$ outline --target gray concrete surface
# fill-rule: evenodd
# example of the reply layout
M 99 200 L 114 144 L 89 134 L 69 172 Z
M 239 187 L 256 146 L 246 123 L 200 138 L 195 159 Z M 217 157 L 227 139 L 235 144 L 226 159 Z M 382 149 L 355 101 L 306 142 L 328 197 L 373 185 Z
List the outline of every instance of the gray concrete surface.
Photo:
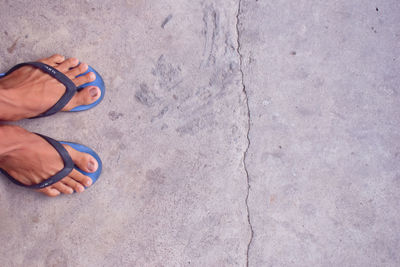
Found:
M 244 1 L 241 32 L 242 51 L 245 77 L 244 82 L 248 92 L 251 115 L 250 148 L 246 162 L 251 182 L 249 205 L 254 238 L 250 248 L 249 261 L 252 266 L 400 266 L 400 216 L 399 212 L 400 196 L 400 75 L 400 2 L 394 1 L 307 1 Z
M 0 72 L 19 62 L 33 60 L 56 53 L 77 57 L 95 67 L 104 77 L 107 87 L 106 97 L 101 105 L 90 111 L 73 114 L 63 113 L 47 118 L 17 122 L 23 127 L 58 139 L 83 143 L 97 150 L 104 161 L 104 171 L 98 183 L 83 194 L 50 199 L 18 187 L 0 178 L 0 266 L 13 266 L 400 266 L 400 260 L 400 166 L 400 87 L 400 3 L 394 0 L 384 1 L 249 0 L 203 1 L 6 1 L 0 1 Z

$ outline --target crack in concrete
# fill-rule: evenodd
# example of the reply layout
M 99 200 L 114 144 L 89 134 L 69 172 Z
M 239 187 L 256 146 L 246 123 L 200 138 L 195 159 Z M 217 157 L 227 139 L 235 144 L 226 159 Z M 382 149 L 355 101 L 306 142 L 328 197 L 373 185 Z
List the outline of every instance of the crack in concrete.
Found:
M 238 8 L 236 16 L 236 20 L 237 42 L 237 51 L 239 58 L 239 70 L 241 74 L 241 78 L 242 90 L 245 97 L 245 101 L 247 109 L 247 115 L 248 119 L 247 132 L 246 136 L 247 138 L 247 146 L 244 152 L 243 157 L 243 164 L 246 175 L 247 181 L 247 192 L 245 200 L 247 211 L 247 218 L 250 230 L 250 238 L 247 246 L 246 255 L 246 266 L 249 267 L 249 253 L 252 242 L 253 241 L 254 233 L 253 227 L 251 223 L 250 211 L 249 207 L 248 202 L 250 191 L 250 179 L 249 174 L 246 163 L 247 156 L 250 145 L 250 140 L 249 133 L 250 135 L 251 118 L 248 95 L 244 81 L 243 62 L 243 56 L 240 51 L 241 50 L 240 35 L 240 31 L 239 29 L 241 8 L 242 0 L 238 0 Z

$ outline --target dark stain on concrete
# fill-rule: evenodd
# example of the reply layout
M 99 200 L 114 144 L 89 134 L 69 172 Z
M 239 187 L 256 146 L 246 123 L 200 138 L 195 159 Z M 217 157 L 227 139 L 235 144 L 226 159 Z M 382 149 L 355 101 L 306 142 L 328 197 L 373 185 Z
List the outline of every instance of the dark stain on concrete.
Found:
M 110 111 L 108 114 L 109 118 L 113 121 L 116 121 L 117 120 L 121 117 L 123 117 L 123 115 L 125 114 L 114 111 Z
M 203 56 L 205 57 L 201 65 L 206 66 L 214 65 L 216 63 L 215 46 L 216 39 L 219 33 L 220 28 L 219 25 L 219 14 L 217 10 L 215 10 L 213 6 L 206 6 L 203 11 L 203 19 L 204 27 L 202 33 L 205 39 L 205 42 L 203 48 Z
M 162 173 L 161 168 L 157 168 L 153 170 L 148 170 L 146 173 L 146 178 L 153 183 L 153 182 L 157 184 L 164 184 L 166 178 Z
M 152 122 L 156 119 L 160 119 L 166 114 L 169 109 L 168 105 L 167 107 L 166 105 L 158 114 L 151 119 L 151 123 Z
M 148 84 L 143 83 L 141 84 L 140 85 L 140 89 L 135 93 L 135 97 L 138 101 L 144 105 L 149 107 L 154 106 L 154 103 L 158 100 L 154 93 L 150 91 L 147 85 Z
M 16 48 L 19 38 L 20 39 L 19 36 L 9 48 L 7 48 L 7 50 L 10 54 L 14 52 Z
M 182 71 L 179 65 L 177 66 L 167 61 L 163 54 L 158 59 L 158 60 L 155 66 L 152 70 L 151 73 L 158 78 L 158 82 L 161 88 L 163 88 L 168 91 L 172 90 L 179 86 L 180 85 L 182 81 L 181 74 Z
M 173 17 L 172 14 L 169 14 L 164 20 L 161 25 L 161 28 L 165 29 L 164 28 L 166 25 L 172 18 Z

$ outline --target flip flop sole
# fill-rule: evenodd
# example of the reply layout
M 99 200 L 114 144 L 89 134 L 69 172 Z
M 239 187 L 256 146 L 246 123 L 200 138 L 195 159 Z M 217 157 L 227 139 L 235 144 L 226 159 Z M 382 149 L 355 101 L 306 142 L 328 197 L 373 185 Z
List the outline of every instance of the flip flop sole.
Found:
M 76 77 L 79 77 L 91 72 L 95 73 L 96 77 L 95 81 L 81 85 L 76 89 L 79 91 L 88 86 L 96 86 L 101 90 L 101 94 L 100 98 L 93 103 L 88 105 L 84 105 L 78 106 L 69 111 L 71 112 L 75 112 L 87 110 L 92 108 L 99 104 L 103 99 L 105 94 L 105 85 L 103 80 L 100 74 L 90 66 L 88 66 L 88 70 L 86 72 L 79 75 Z
M 100 158 L 96 152 L 90 148 L 85 146 L 81 144 L 70 142 L 59 141 L 59 143 L 68 145 L 72 147 L 74 149 L 81 152 L 90 154 L 92 156 L 97 160 L 98 164 L 98 169 L 93 173 L 88 173 L 82 170 L 75 165 L 74 168 L 83 174 L 91 178 L 92 180 L 92 186 L 98 179 L 99 178 L 102 171 L 102 162 Z

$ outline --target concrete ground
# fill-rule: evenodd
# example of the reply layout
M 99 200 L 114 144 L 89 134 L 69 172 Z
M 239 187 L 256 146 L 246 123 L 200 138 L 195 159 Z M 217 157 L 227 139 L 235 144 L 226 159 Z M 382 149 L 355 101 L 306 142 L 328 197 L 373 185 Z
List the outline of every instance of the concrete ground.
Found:
M 279 0 L 274 1 L 258 0 L 146 1 L 142 0 L 110 1 L 4 1 L 0 2 L 0 71 L 5 71 L 16 63 L 30 61 L 56 53 L 77 57 L 93 66 L 103 75 L 108 90 L 103 103 L 90 111 L 75 114 L 61 113 L 51 117 L 17 122 L 23 127 L 58 139 L 79 142 L 94 148 L 102 157 L 104 170 L 100 180 L 85 193 L 51 199 L 18 187 L 0 177 L 0 266 L 18 266 L 400 266 L 400 260 L 400 3 L 395 0 L 355 1 Z

